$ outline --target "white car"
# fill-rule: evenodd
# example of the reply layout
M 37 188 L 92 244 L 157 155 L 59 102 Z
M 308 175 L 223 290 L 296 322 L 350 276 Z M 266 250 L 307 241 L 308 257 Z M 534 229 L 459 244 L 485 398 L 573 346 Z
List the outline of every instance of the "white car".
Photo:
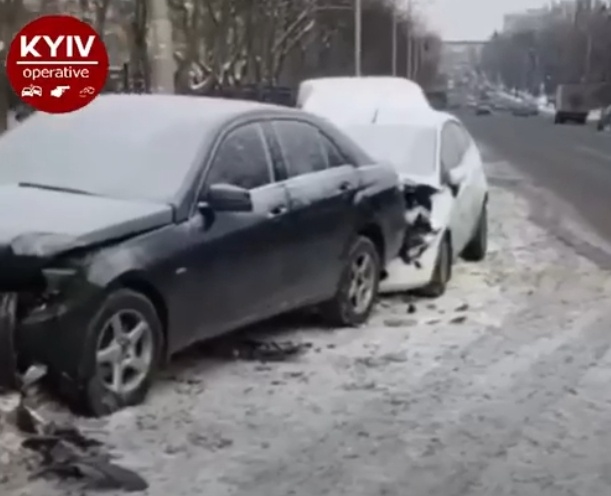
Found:
M 402 179 L 406 201 L 406 217 L 409 226 L 402 255 L 388 266 L 388 277 L 381 284 L 381 292 L 394 292 L 418 289 L 427 296 L 440 296 L 444 291 L 452 273 L 452 262 L 461 255 L 465 260 L 478 261 L 485 258 L 487 247 L 487 215 L 488 183 L 483 169 L 480 151 L 471 136 L 458 119 L 449 114 L 432 110 L 406 112 L 399 110 L 385 113 L 384 118 L 366 124 L 342 125 L 342 129 L 347 134 L 375 159 L 390 162 L 396 169 Z
M 366 76 L 364 77 L 336 77 L 312 79 L 303 81 L 299 87 L 297 99 L 297 107 L 330 120 L 337 124 L 370 123 L 374 117 L 384 113 L 386 109 L 425 110 L 432 109 L 421 87 L 416 83 L 405 78 L 385 76 Z

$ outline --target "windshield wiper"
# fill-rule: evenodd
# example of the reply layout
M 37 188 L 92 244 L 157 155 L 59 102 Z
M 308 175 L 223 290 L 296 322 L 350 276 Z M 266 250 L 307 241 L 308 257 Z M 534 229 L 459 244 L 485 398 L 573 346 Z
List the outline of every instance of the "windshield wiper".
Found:
M 17 184 L 20 187 L 24 187 L 41 189 L 62 192 L 77 194 L 94 196 L 94 194 L 87 191 L 74 188 L 64 187 L 49 185 L 27 182 L 21 182 Z

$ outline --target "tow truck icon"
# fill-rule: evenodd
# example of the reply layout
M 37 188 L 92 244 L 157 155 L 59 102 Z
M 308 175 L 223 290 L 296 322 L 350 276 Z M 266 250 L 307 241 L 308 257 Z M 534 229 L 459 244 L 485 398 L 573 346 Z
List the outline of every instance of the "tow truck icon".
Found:
M 50 95 L 56 98 L 60 98 L 66 91 L 70 89 L 70 86 L 58 86 L 51 90 Z

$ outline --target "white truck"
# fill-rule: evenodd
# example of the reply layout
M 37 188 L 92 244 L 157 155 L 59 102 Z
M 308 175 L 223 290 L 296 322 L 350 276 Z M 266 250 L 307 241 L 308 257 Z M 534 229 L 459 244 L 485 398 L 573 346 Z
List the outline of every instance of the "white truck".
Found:
M 588 114 L 592 111 L 604 107 L 608 105 L 611 97 L 611 85 L 608 83 L 576 83 L 572 84 L 562 84 L 558 86 L 556 96 L 556 109 L 554 122 L 557 124 L 563 124 L 570 121 L 583 125 L 587 122 Z

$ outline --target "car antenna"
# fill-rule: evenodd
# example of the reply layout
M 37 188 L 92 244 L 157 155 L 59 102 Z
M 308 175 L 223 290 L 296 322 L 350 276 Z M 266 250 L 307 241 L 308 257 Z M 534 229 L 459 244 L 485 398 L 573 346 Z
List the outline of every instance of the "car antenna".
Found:
M 377 121 L 378 114 L 379 112 L 379 108 L 376 108 L 372 121 L 372 123 L 376 123 Z

